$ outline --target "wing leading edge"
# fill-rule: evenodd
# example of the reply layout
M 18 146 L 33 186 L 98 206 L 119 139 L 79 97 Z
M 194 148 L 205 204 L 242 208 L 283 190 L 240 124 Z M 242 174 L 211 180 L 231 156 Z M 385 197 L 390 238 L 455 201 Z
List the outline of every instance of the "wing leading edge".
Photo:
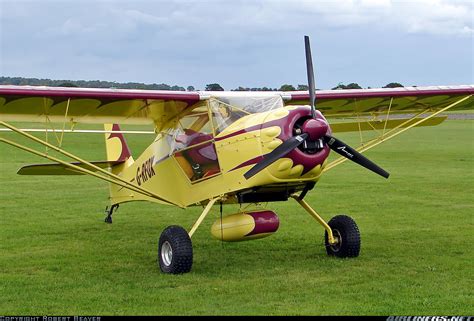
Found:
M 169 121 L 190 107 L 209 98 L 211 93 L 168 91 L 110 89 L 74 88 L 22 86 L 0 86 L 0 120 L 9 121 L 42 122 L 93 123 L 155 124 L 158 129 L 163 129 Z M 388 89 L 334 90 L 316 92 L 317 107 L 326 117 L 333 118 L 363 116 L 376 116 L 389 114 L 404 114 L 438 110 L 464 97 L 474 94 L 474 85 L 460 86 L 411 87 Z M 280 95 L 287 105 L 309 105 L 309 92 L 273 92 L 274 95 Z M 474 109 L 474 99 L 469 99 L 455 106 L 450 110 L 463 110 Z M 225 97 L 227 93 L 233 97 L 240 95 L 247 97 L 258 94 L 254 92 L 219 92 L 220 96 Z
M 474 85 L 466 85 L 462 86 L 413 87 L 375 89 L 343 90 L 317 91 L 316 94 L 317 104 L 316 108 L 322 112 L 325 117 L 344 117 L 385 115 L 389 110 L 391 114 L 402 114 L 417 113 L 425 110 L 434 111 L 441 109 L 452 103 L 462 98 L 470 95 L 474 95 Z M 306 91 L 290 92 L 291 98 L 287 100 L 286 105 L 302 105 L 309 104 L 309 93 Z M 451 110 L 465 110 L 474 109 L 474 99 L 467 99 L 466 101 L 453 107 Z
M 202 99 L 198 92 L 159 91 L 139 90 L 72 88 L 23 86 L 0 86 L 0 120 L 9 121 L 40 122 L 56 122 L 89 123 L 155 124 L 159 127 L 165 124 L 188 107 L 197 103 Z

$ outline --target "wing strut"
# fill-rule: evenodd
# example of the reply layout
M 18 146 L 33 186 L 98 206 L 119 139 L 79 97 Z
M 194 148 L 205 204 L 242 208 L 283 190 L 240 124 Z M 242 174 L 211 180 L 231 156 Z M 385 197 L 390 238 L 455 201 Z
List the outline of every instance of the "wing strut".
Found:
M 73 154 L 67 152 L 62 149 L 42 140 L 15 127 L 0 120 L 0 125 L 8 128 L 17 133 L 26 137 L 31 140 L 54 150 L 59 153 L 64 155 L 86 165 L 90 168 L 103 174 L 101 175 L 93 171 L 64 161 L 60 159 L 38 151 L 28 147 L 0 137 L 0 142 L 2 142 L 23 150 L 44 158 L 51 160 L 73 169 L 73 170 L 78 171 L 123 187 L 134 191 L 140 194 L 159 200 L 168 204 L 179 205 L 169 201 L 150 191 L 125 180 L 119 176 L 112 173 L 89 162 Z
M 429 108 L 420 112 L 409 119 L 388 131 L 383 133 L 382 135 L 369 141 L 356 150 L 361 153 L 370 149 L 406 131 L 407 130 L 419 125 L 428 120 L 433 118 L 441 113 L 446 111 L 474 96 L 472 95 L 468 95 L 445 107 L 433 113 L 428 116 L 413 122 L 417 117 L 421 115 L 430 111 Z M 329 164 L 322 170 L 325 172 L 346 161 L 348 159 L 344 157 L 340 157 Z

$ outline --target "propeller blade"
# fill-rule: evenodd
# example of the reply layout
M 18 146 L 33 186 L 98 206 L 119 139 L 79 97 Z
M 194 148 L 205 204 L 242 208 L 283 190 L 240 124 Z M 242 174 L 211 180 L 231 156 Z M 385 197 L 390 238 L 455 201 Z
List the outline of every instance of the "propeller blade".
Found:
M 364 167 L 386 178 L 388 178 L 390 174 L 377 165 L 355 150 L 340 140 L 331 136 L 328 135 L 324 136 L 324 140 L 329 147 L 335 152 Z
M 309 135 L 305 133 L 297 136 L 292 137 L 284 142 L 276 148 L 270 153 L 264 156 L 264 159 L 258 163 L 243 175 L 247 180 L 273 163 L 290 152 L 301 144 L 307 139 Z
M 315 87 L 314 74 L 312 60 L 311 50 L 310 45 L 309 36 L 304 36 L 305 44 L 306 62 L 307 70 L 308 86 L 310 98 L 311 113 L 313 120 L 315 117 Z

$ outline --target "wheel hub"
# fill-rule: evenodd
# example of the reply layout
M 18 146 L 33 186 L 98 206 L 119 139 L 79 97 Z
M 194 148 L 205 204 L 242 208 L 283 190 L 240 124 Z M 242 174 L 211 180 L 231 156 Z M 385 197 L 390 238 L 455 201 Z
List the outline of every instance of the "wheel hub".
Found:
M 168 241 L 166 241 L 162 244 L 161 251 L 161 255 L 162 261 L 166 266 L 170 266 L 171 265 L 173 253 L 171 245 Z
M 337 243 L 331 244 L 329 245 L 333 252 L 339 252 L 340 248 L 341 250 L 342 242 L 342 238 L 340 233 L 337 229 L 333 229 L 332 232 L 333 232 L 333 236 L 336 242 Z

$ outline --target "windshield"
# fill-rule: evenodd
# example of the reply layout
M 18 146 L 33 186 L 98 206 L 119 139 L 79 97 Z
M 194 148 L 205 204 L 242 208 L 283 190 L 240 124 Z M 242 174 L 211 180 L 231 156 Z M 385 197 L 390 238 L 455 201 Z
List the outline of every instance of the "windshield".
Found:
M 216 135 L 236 121 L 245 116 L 256 113 L 269 111 L 275 109 L 280 108 L 284 106 L 281 96 L 276 94 L 261 96 L 235 96 L 227 94 L 226 96 L 214 97 L 209 100 L 209 104 L 214 124 Z
M 172 156 L 192 183 L 196 183 L 218 175 L 221 173 L 213 138 L 232 124 L 237 122 L 245 117 L 255 113 L 264 112 L 283 107 L 283 100 L 279 94 L 250 96 L 237 96 L 227 93 L 227 95 L 218 97 L 213 96 L 208 99 L 185 110 L 169 122 L 170 126 L 157 137 L 155 147 L 155 155 L 160 162 Z
M 161 136 L 167 141 L 167 154 L 170 155 L 179 150 L 189 147 L 190 141 L 182 137 L 190 136 L 197 132 L 207 135 L 208 140 L 212 140 L 213 136 L 217 135 L 233 123 L 246 116 L 260 112 L 264 112 L 275 109 L 280 108 L 284 106 L 282 98 L 279 94 L 271 93 L 242 95 L 242 93 L 230 93 L 228 92 L 224 95 L 214 95 L 207 101 L 207 104 L 201 103 L 192 107 L 183 114 L 177 116 L 173 121 L 174 125 L 163 131 Z

